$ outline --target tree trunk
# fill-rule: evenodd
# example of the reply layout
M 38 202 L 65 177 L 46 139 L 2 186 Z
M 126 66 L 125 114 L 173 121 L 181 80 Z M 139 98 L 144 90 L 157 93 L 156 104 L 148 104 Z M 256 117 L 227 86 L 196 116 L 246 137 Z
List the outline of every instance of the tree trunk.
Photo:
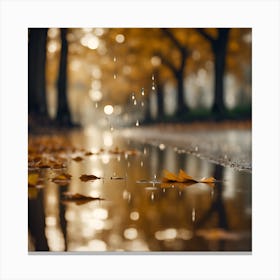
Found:
M 214 84 L 214 101 L 212 109 L 212 112 L 216 114 L 217 115 L 221 116 L 223 115 L 225 111 L 224 96 L 224 78 L 225 72 L 226 54 L 227 46 L 228 42 L 229 28 L 222 28 L 220 29 L 219 30 L 219 34 L 218 39 L 216 39 L 212 45 L 214 56 L 214 68 L 215 74 L 214 72 L 215 77 Z
M 61 51 L 60 60 L 59 73 L 57 85 L 58 87 L 58 106 L 56 118 L 57 123 L 68 126 L 68 125 L 72 125 L 71 117 L 67 99 L 67 65 L 68 47 L 67 38 L 66 40 L 67 29 L 65 28 L 61 28 Z
M 182 71 L 178 71 L 176 75 L 177 89 L 177 114 L 178 116 L 182 116 L 184 113 L 188 112 L 188 108 L 186 104 L 185 105 L 184 96 L 184 76 Z
M 163 87 L 161 83 L 158 83 L 157 86 L 157 119 L 160 120 L 164 117 L 164 100 L 163 91 Z
M 30 28 L 29 31 L 28 56 L 28 113 L 40 115 L 44 117 L 48 116 L 47 110 L 46 95 L 46 77 L 45 79 L 46 71 L 46 52 L 47 34 L 48 28 Z

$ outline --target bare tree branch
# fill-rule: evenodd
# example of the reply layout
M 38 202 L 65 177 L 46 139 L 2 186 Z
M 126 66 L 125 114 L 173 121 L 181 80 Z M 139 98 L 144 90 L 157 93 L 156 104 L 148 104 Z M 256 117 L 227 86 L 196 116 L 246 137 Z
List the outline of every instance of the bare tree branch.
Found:
M 169 38 L 180 51 L 180 52 L 185 53 L 187 50 L 186 49 L 178 40 L 170 30 L 171 29 L 165 28 L 160 28 L 160 29 L 162 32 L 164 34 Z
M 211 42 L 209 43 L 214 43 L 215 39 L 207 33 L 205 31 L 203 28 L 195 28 L 195 30 L 207 40 Z
M 161 60 L 164 65 L 167 66 L 176 76 L 177 71 L 178 72 L 177 68 L 173 65 L 171 61 L 164 56 L 158 51 L 154 52 L 155 53 L 153 54 L 159 57 L 160 57 Z

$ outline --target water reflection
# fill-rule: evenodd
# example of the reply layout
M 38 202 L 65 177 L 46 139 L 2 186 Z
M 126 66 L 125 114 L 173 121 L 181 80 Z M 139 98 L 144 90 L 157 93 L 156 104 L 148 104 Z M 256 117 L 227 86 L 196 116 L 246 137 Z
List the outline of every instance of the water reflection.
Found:
M 37 197 L 29 200 L 28 218 L 29 230 L 36 251 L 141 251 L 251 251 L 251 173 L 238 172 L 230 168 L 224 168 L 183 153 L 179 153 L 173 148 L 156 143 L 152 145 L 146 145 L 135 142 L 128 142 L 123 139 L 112 136 L 110 149 L 133 149 L 139 152 L 132 154 L 115 154 L 107 152 L 86 157 L 80 162 L 71 161 L 67 171 L 72 175 L 71 182 L 66 188 L 46 181 L 44 188 L 38 191 Z M 189 185 L 168 184 L 163 187 L 159 182 L 164 168 L 177 173 L 180 168 L 191 174 L 196 178 L 212 176 L 223 181 L 213 186 L 200 183 Z M 71 134 L 72 141 L 91 151 L 99 151 L 103 146 L 105 134 L 97 134 L 89 130 L 85 133 L 77 132 Z M 70 202 L 61 204 L 61 196 L 64 191 L 105 198 L 103 201 L 94 201 L 81 205 Z M 87 182 L 83 182 L 78 178 L 82 174 L 94 174 L 104 179 Z M 136 182 L 140 180 L 147 180 L 140 183 Z

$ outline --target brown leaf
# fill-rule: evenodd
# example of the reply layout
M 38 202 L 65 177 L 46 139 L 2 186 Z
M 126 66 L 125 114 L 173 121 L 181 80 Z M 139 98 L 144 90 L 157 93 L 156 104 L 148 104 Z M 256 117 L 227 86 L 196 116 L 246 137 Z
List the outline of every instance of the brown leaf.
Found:
M 84 155 L 86 156 L 90 156 L 95 154 L 89 151 L 87 153 L 86 151 Z
M 72 158 L 72 159 L 78 162 L 83 160 L 83 158 L 79 156 L 78 156 L 74 158 Z
M 63 192 L 62 202 L 74 202 L 79 205 L 82 204 L 92 201 L 97 200 L 104 200 L 103 198 L 95 197 L 86 196 L 81 194 L 77 193 L 74 194 L 69 192 L 65 192 L 64 194 Z
M 94 175 L 88 175 L 84 174 L 79 177 L 81 181 L 86 182 L 86 181 L 90 181 L 94 180 L 101 179 L 101 178 Z

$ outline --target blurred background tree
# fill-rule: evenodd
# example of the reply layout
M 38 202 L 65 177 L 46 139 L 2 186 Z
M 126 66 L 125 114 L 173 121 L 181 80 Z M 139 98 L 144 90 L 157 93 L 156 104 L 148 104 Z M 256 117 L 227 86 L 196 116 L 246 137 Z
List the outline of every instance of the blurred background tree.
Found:
M 71 125 L 71 123 L 85 125 L 93 123 L 105 126 L 106 118 L 110 117 L 120 125 L 134 124 L 136 120 L 147 121 L 165 121 L 169 120 L 190 121 L 203 118 L 208 119 L 251 118 L 251 29 L 247 28 L 70 28 L 66 29 L 50 28 L 30 28 L 29 33 L 29 65 L 28 72 L 29 112 L 50 117 L 56 124 Z M 113 111 L 106 115 L 105 106 L 111 106 Z

